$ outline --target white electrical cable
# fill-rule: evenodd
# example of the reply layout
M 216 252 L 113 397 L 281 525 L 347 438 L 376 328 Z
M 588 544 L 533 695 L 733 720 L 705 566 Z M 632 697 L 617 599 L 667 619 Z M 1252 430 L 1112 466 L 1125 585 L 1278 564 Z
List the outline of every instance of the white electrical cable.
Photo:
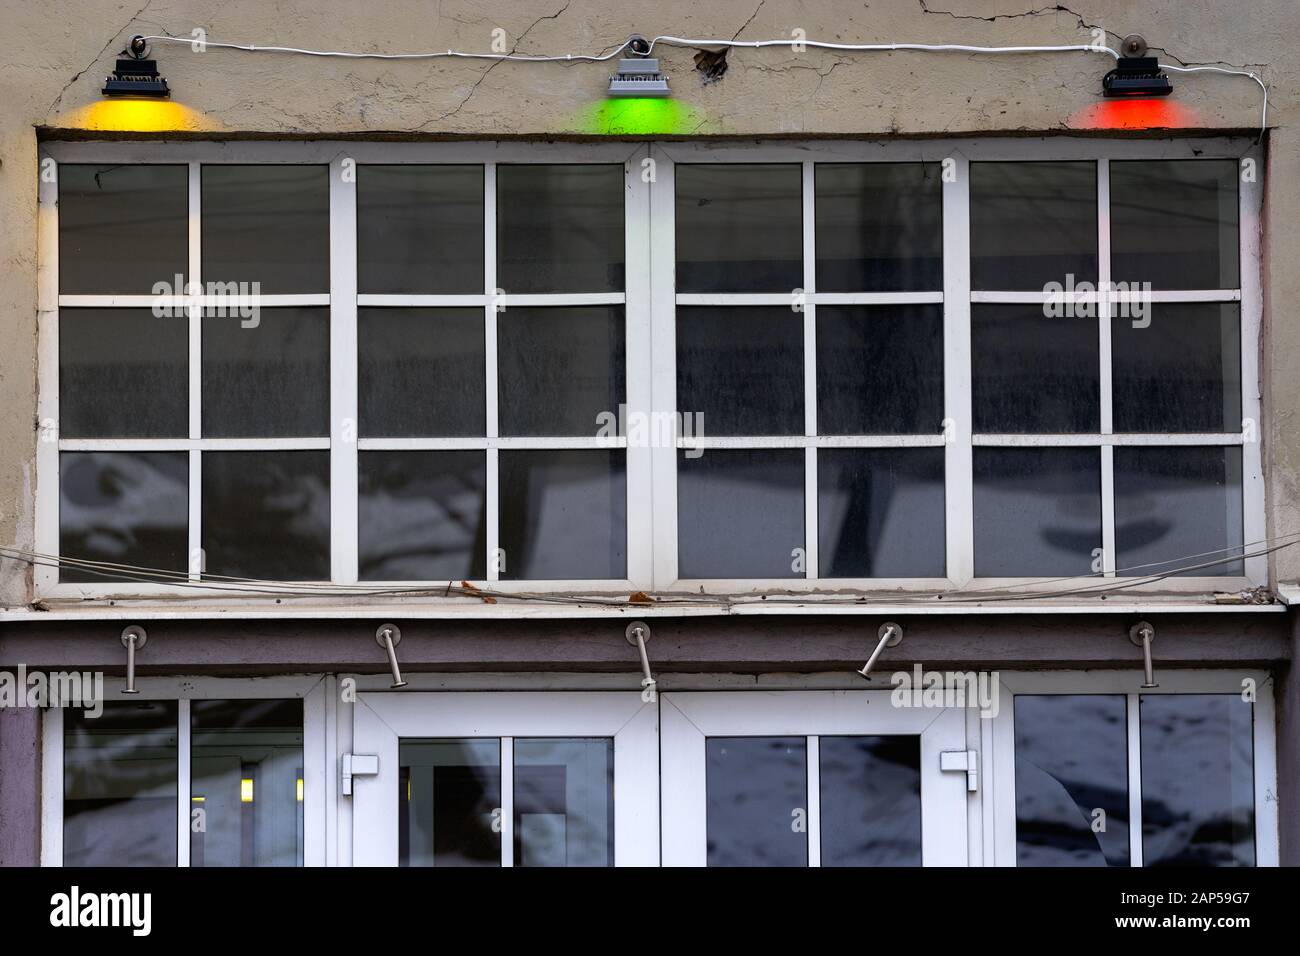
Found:
M 732 48 L 803 47 L 850 52 L 955 52 L 981 54 L 1033 54 L 1069 52 L 1104 53 L 1119 61 L 1122 57 L 1116 50 L 1096 44 L 1020 46 L 999 47 L 958 44 L 892 43 L 838 43 L 808 39 L 779 39 L 746 41 L 720 38 L 684 38 L 662 34 L 649 41 L 649 53 L 659 44 L 689 48 L 722 47 Z M 451 50 L 415 53 L 395 53 L 328 51 L 269 45 L 243 44 L 193 39 L 177 36 L 152 35 L 141 37 L 146 41 L 170 42 L 188 45 L 197 51 L 210 47 L 248 52 L 271 52 L 321 57 L 394 60 L 423 60 L 449 58 L 523 62 L 606 62 L 622 54 L 633 42 L 632 36 L 609 51 L 601 54 L 534 55 L 509 53 L 482 53 Z M 1263 80 L 1253 71 L 1213 66 L 1178 66 L 1161 63 L 1158 68 L 1183 73 L 1210 72 L 1251 78 L 1261 88 L 1263 96 L 1260 139 L 1266 133 L 1269 91 Z

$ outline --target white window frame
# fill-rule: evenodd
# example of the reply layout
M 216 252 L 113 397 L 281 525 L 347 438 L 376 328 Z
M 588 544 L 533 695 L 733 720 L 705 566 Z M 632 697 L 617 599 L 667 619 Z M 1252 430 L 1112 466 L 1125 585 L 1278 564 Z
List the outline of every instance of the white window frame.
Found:
M 501 782 L 501 866 L 514 866 L 513 745 L 516 738 L 609 737 L 614 746 L 614 866 L 653 866 L 659 863 L 659 754 L 658 707 L 642 699 L 639 691 L 404 693 L 378 691 L 359 693 L 353 708 L 353 747 L 357 753 L 378 755 L 378 775 L 354 778 L 351 813 L 352 831 L 351 861 L 354 866 L 397 866 L 399 861 L 398 822 L 394 798 L 398 793 L 399 744 L 402 738 L 480 738 L 500 740 Z
M 1252 159 L 1264 169 L 1262 151 L 1246 138 L 1151 140 L 1049 137 L 1042 138 L 720 143 L 669 143 L 46 142 L 39 155 L 56 163 L 184 163 L 190 165 L 189 279 L 200 282 L 200 166 L 215 163 L 330 164 L 331 293 L 264 297 L 262 305 L 328 305 L 331 311 L 331 438 L 203 439 L 199 430 L 200 359 L 196 317 L 190 319 L 190 435 L 181 439 L 58 439 L 58 311 L 60 306 L 151 305 L 152 296 L 59 296 L 57 182 L 40 182 L 38 285 L 39 372 L 36 516 L 36 551 L 57 555 L 60 450 L 186 450 L 190 456 L 189 554 L 201 547 L 200 459 L 202 450 L 328 448 L 331 454 L 331 584 L 357 584 L 357 449 L 485 448 L 487 555 L 496 553 L 499 509 L 495 465 L 499 448 L 626 448 L 627 579 L 593 581 L 497 580 L 491 559 L 484 585 L 506 592 L 626 593 L 635 590 L 730 594 L 761 592 L 914 592 L 922 594 L 1008 587 L 1053 592 L 1063 584 L 1036 578 L 975 578 L 973 567 L 973 447 L 1086 445 L 1100 448 L 1103 570 L 1098 586 L 1122 582 L 1115 577 L 1113 448 L 1118 445 L 1228 445 L 1242 448 L 1244 544 L 1257 547 L 1267 538 L 1260 434 L 1117 436 L 1110 427 L 1108 294 L 1097 297 L 1102 367 L 1101 431 L 1095 435 L 975 435 L 971 434 L 970 303 L 1043 300 L 1038 292 L 972 292 L 969 287 L 969 162 L 1089 160 L 1098 161 L 1098 247 L 1102 280 L 1109 276 L 1108 161 L 1126 159 Z M 675 310 L 678 303 L 791 304 L 791 295 L 678 295 L 675 290 L 673 169 L 676 162 L 798 163 L 803 167 L 805 434 L 772 439 L 704 439 L 704 446 L 805 448 L 805 578 L 685 580 L 678 577 L 677 447 L 648 448 L 603 438 L 503 438 L 496 435 L 496 392 L 487 388 L 488 437 L 480 439 L 352 439 L 357 415 L 356 312 L 357 305 L 482 305 L 489 342 L 494 340 L 495 165 L 502 163 L 623 163 L 626 199 L 625 294 L 505 296 L 505 306 L 621 302 L 626 308 L 626 396 L 629 413 L 676 414 Z M 483 296 L 359 296 L 356 291 L 356 185 L 339 174 L 346 159 L 361 164 L 484 164 L 486 270 Z M 944 415 L 954 423 L 950 436 L 816 436 L 815 334 L 817 304 L 943 302 L 944 311 Z M 816 292 L 813 175 L 816 162 L 938 162 L 953 159 L 956 181 L 943 185 L 944 275 L 942 293 L 820 293 Z M 818 578 L 816 453 L 820 447 L 896 447 L 917 445 L 945 447 L 946 578 Z M 1154 301 L 1241 302 L 1242 418 L 1260 423 L 1261 230 L 1262 178 L 1239 184 L 1241 287 L 1235 290 L 1155 292 Z M 39 564 L 33 572 L 37 597 L 72 598 L 174 594 L 256 600 L 245 591 L 129 583 L 58 583 L 56 568 Z M 1132 587 L 1132 591 L 1202 593 L 1267 584 L 1270 558 L 1262 554 L 1245 559 L 1245 576 L 1180 577 Z M 440 582 L 373 582 L 431 588 Z
M 331 805 L 334 788 L 329 785 L 335 759 L 327 750 L 327 679 L 318 674 L 263 678 L 165 677 L 137 677 L 138 695 L 123 695 L 124 681 L 120 678 L 104 678 L 104 703 L 128 703 L 152 700 L 177 701 L 177 804 L 176 813 L 177 867 L 190 866 L 191 786 L 191 700 L 278 699 L 301 699 L 303 703 L 303 770 L 304 866 L 326 866 L 328 836 L 335 813 Z M 41 733 L 41 866 L 63 867 L 64 737 L 64 709 L 55 707 L 43 710 Z
M 1014 697 L 1020 695 L 1120 695 L 1126 697 L 1130 867 L 1143 866 L 1141 749 L 1139 699 L 1142 695 L 1242 694 L 1244 680 L 1254 680 L 1255 696 L 1253 723 L 1254 814 L 1256 867 L 1279 866 L 1276 731 L 1276 715 L 1272 679 L 1268 671 L 1248 669 L 1232 670 L 1173 670 L 1156 666 L 1157 689 L 1140 689 L 1132 671 L 1056 672 L 1026 672 L 1001 675 L 999 712 L 983 730 L 983 745 L 987 758 L 989 788 L 984 795 L 986 826 L 991 851 L 990 866 L 1016 866 L 1015 737 Z
M 665 866 L 704 866 L 707 862 L 706 804 L 706 740 L 710 737 L 796 736 L 806 738 L 806 829 L 809 867 L 821 866 L 819 739 L 823 736 L 862 735 L 912 735 L 920 737 L 922 860 L 923 866 L 967 866 L 969 859 L 967 773 L 940 770 L 940 753 L 966 751 L 967 712 L 964 708 L 916 709 L 893 707 L 889 690 L 749 691 L 667 692 L 661 694 L 661 786 L 663 793 L 663 861 Z

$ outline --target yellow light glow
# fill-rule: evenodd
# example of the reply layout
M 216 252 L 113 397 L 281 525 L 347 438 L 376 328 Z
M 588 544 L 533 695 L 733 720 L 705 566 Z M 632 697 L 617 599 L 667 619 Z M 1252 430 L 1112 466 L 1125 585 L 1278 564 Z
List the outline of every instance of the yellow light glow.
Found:
M 214 125 L 203 115 L 179 103 L 162 99 L 105 98 L 77 109 L 59 120 L 58 125 L 97 131 L 153 132 L 172 131 L 202 131 L 215 129 Z
M 192 796 L 191 799 L 192 803 L 202 803 L 207 799 L 203 796 Z
M 296 798 L 297 802 L 303 802 L 304 798 L 304 781 L 301 777 L 296 779 Z
M 408 802 L 411 800 L 412 790 L 412 781 L 408 776 L 406 791 L 406 798 Z
M 241 803 L 254 803 L 254 781 L 250 778 L 243 778 L 240 782 L 240 797 Z

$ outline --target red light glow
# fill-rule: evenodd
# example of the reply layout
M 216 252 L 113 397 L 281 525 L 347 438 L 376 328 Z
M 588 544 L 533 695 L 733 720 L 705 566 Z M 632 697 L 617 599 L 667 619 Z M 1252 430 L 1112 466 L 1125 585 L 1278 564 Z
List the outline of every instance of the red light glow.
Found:
M 1110 130 L 1171 129 L 1196 127 L 1202 125 L 1199 115 L 1193 110 L 1167 97 L 1155 98 L 1108 98 L 1099 100 L 1076 112 L 1068 120 L 1068 127 L 1079 129 Z

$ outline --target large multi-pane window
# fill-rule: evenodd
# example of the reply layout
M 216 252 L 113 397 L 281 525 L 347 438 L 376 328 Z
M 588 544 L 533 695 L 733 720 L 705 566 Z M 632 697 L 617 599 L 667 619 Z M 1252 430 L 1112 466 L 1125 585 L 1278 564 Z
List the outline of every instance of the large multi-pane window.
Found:
M 40 550 L 63 561 L 40 571 L 41 587 L 88 594 L 189 584 L 221 588 L 250 579 L 381 588 L 465 581 L 572 589 L 947 588 L 1024 579 L 1262 579 L 1263 509 L 1258 438 L 1258 181 L 1239 162 L 1237 141 L 1111 144 L 1096 140 L 736 146 L 665 145 L 283 144 L 170 145 L 54 144 L 44 181 Z

